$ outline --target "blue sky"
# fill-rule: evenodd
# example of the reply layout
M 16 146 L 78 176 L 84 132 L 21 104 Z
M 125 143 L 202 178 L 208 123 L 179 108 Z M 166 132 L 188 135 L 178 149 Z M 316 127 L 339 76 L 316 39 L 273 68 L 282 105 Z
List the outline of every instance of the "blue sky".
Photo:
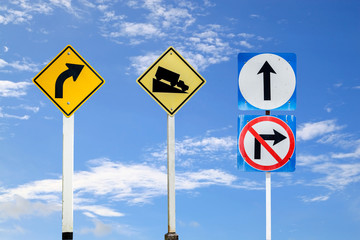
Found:
M 237 119 L 239 114 L 264 114 L 260 111 L 240 112 L 237 108 L 237 54 L 241 52 L 288 52 L 297 54 L 297 107 L 295 112 L 297 122 L 296 171 L 292 173 L 272 173 L 272 235 L 274 239 L 289 240 L 353 239 L 360 235 L 360 167 L 359 106 L 360 80 L 358 71 L 360 48 L 360 36 L 359 1 L 322 0 L 304 1 L 287 0 L 263 1 L 206 0 L 200 1 L 122 0 L 3 0 L 0 4 L 0 231 L 2 240 L 33 239 L 60 239 L 61 232 L 62 118 L 62 114 L 32 82 L 32 78 L 68 44 L 72 45 L 97 72 L 105 79 L 105 83 L 75 114 L 74 238 L 91 240 L 136 239 L 150 240 L 161 239 L 167 230 L 166 165 L 166 113 L 135 81 L 169 46 L 173 46 L 208 81 L 176 115 L 176 185 L 177 229 L 180 239 L 265 239 L 265 173 L 240 172 L 236 167 L 236 153 Z

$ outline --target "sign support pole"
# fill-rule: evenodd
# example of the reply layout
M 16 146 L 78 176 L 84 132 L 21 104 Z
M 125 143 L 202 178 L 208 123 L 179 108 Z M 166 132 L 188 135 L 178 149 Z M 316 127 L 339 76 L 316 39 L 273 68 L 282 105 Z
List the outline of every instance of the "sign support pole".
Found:
M 168 200 L 168 232 L 165 236 L 165 240 L 178 240 L 178 235 L 176 234 L 175 211 L 175 116 L 167 115 L 167 165 L 168 163 L 167 170 L 167 178 Z
M 265 172 L 266 176 L 266 240 L 271 240 L 271 172 Z
M 271 172 L 265 172 L 266 180 L 266 240 L 271 240 Z M 270 111 L 268 109 L 265 113 L 266 115 L 270 115 Z
M 62 188 L 62 240 L 73 240 L 73 182 L 74 160 L 74 114 L 68 118 L 63 115 L 63 165 Z

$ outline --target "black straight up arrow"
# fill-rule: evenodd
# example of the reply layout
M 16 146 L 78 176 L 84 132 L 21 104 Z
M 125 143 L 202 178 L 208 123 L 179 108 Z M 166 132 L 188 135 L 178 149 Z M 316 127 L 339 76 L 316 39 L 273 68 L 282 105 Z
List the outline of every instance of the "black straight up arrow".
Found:
M 267 141 L 268 140 L 272 140 L 274 141 L 273 146 L 279 143 L 285 139 L 287 137 L 278 132 L 274 129 L 273 130 L 274 134 L 260 134 L 260 136 L 263 140 Z M 254 159 L 261 159 L 261 144 L 255 137 L 255 144 Z
M 85 65 L 82 65 L 66 63 L 66 65 L 68 68 L 68 69 L 61 73 L 58 77 L 55 84 L 55 98 L 63 98 L 63 87 L 65 80 L 71 77 L 73 77 L 73 81 L 76 81 L 78 77 L 84 66 Z
M 258 73 L 258 74 L 263 73 L 264 89 L 264 100 L 271 100 L 271 86 L 270 77 L 270 73 L 272 73 L 276 74 L 276 73 L 268 62 L 266 61 L 261 68 Z

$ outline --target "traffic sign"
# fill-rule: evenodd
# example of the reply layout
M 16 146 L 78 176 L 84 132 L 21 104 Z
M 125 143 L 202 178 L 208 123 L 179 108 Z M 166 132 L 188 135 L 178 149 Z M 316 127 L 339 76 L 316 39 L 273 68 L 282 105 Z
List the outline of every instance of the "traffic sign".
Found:
M 244 171 L 270 171 L 291 172 L 295 170 L 295 139 L 296 123 L 295 116 L 291 115 L 281 116 L 270 116 L 240 115 L 238 123 L 238 168 Z
M 72 46 L 68 45 L 40 72 L 35 77 L 33 81 L 41 90 L 63 113 L 66 117 L 70 117 L 87 99 L 103 85 L 105 81 L 103 79 L 75 50 Z
M 272 110 L 295 110 L 296 106 L 296 55 L 292 53 L 278 53 L 274 54 L 268 53 L 240 53 L 238 56 L 238 105 L 240 110 L 251 110 L 255 109 Z
M 172 117 L 206 82 L 204 78 L 172 47 L 169 47 L 141 76 L 137 79 L 137 83 L 167 112 Z

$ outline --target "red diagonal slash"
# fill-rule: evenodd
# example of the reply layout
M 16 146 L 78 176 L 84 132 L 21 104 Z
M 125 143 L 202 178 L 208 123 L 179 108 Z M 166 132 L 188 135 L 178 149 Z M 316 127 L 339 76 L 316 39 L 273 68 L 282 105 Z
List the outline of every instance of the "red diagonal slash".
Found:
M 278 163 L 283 161 L 284 159 L 281 158 L 270 146 L 257 132 L 252 128 L 254 127 L 249 127 L 249 131 L 260 143 L 275 159 Z

